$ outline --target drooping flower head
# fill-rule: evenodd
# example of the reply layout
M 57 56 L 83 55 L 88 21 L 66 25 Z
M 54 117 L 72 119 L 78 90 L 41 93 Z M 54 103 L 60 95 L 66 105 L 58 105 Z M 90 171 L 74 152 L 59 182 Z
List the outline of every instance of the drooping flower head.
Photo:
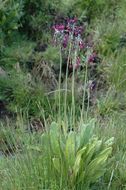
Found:
M 80 36 L 81 36 L 83 28 L 81 26 L 77 26 L 77 21 L 79 20 L 75 17 L 76 18 L 70 18 L 66 19 L 66 23 L 64 24 L 57 24 L 52 27 L 54 31 L 55 40 L 55 42 L 57 37 L 58 39 L 56 40 L 60 41 L 60 44 L 64 47 L 62 48 L 66 48 L 69 42 L 69 40 L 71 40 L 75 43 L 72 43 L 76 46 L 77 43 L 79 46 L 80 49 L 83 49 L 84 47 L 84 45 Z M 78 44 L 78 39 L 79 39 L 79 43 Z M 74 48 L 76 49 L 76 47 Z
M 56 31 L 63 31 L 65 27 L 62 23 L 61 25 L 57 25 L 53 26 L 53 29 Z
M 67 47 L 71 47 L 71 53 L 70 57 L 72 61 L 69 63 L 69 67 L 71 70 L 80 68 L 81 64 L 81 58 L 79 57 L 76 58 L 76 61 L 73 61 L 73 55 L 75 51 L 79 52 L 83 49 L 87 47 L 82 39 L 82 37 L 83 27 L 79 25 L 78 19 L 75 17 L 73 18 L 66 18 L 68 19 L 64 20 L 64 24 L 57 24 L 53 26 L 54 34 L 54 43 L 55 45 L 59 45 L 63 48 L 61 49 L 66 51 L 64 52 L 68 52 L 66 50 Z
M 63 43 L 62 44 L 64 48 L 66 48 L 68 43 L 69 37 L 68 33 L 67 35 L 66 33 L 63 38 Z
M 70 24 L 75 24 L 78 20 L 76 16 L 75 18 L 71 18 L 73 19 L 69 18 L 67 19 L 67 23 Z
M 97 55 L 94 51 L 94 53 L 90 55 L 88 59 L 88 63 L 93 63 L 97 57 Z

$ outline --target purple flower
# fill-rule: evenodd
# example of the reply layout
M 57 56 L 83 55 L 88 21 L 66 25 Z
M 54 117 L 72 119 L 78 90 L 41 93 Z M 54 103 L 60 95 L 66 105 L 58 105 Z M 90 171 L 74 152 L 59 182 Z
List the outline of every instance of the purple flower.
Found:
M 83 49 L 85 46 L 84 42 L 81 40 L 80 42 L 79 40 L 79 45 L 80 49 Z
M 81 27 L 77 27 L 78 33 L 79 34 L 81 34 L 83 30 L 84 29 L 80 26 Z
M 57 25 L 53 26 L 53 29 L 56 31 L 63 31 L 65 27 L 62 23 L 61 25 Z
M 94 62 L 97 56 L 98 55 L 94 52 L 93 54 L 89 56 L 88 61 L 88 63 L 90 63 Z
M 82 27 L 75 26 L 74 29 L 74 36 L 77 37 L 80 35 L 81 35 L 82 31 Z
M 70 24 L 75 24 L 76 23 L 78 19 L 76 17 L 72 19 L 67 19 L 67 22 Z
M 73 28 L 72 30 L 72 26 L 71 28 L 68 24 L 66 27 L 66 30 L 64 30 L 68 33 L 72 32 Z
M 68 43 L 69 37 L 68 33 L 67 35 L 66 33 L 63 39 L 63 43 L 62 44 L 64 48 L 66 48 Z

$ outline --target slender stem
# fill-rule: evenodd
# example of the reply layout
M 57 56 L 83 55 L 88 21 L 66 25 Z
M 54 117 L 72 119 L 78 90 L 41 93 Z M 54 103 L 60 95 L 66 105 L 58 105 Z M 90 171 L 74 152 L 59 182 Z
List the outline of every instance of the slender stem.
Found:
M 74 128 L 75 122 L 75 66 L 77 58 L 77 49 L 75 52 L 74 62 L 73 67 L 72 80 L 72 122 Z
M 65 87 L 66 91 L 65 89 L 65 96 L 64 105 L 64 109 L 65 121 L 67 127 L 67 93 L 68 89 L 67 91 L 68 85 L 68 68 L 70 60 L 71 51 L 72 45 L 71 40 L 70 42 L 69 49 L 67 61 L 66 75 L 65 80 Z
M 59 92 L 58 94 L 59 98 L 58 96 L 59 102 L 59 110 L 58 119 L 61 120 L 61 84 L 62 70 L 62 57 L 61 46 L 60 48 L 60 67 L 59 80 L 58 88 Z
M 87 78 L 88 70 L 88 66 L 86 62 L 86 69 L 85 74 L 84 87 L 83 97 L 82 104 L 81 117 L 81 124 L 83 121 L 84 111 L 85 107 L 85 103 L 86 89 Z
M 86 113 L 86 118 L 87 120 L 89 111 L 90 103 L 90 89 L 88 87 L 87 92 L 88 90 L 87 94 L 88 92 L 87 96 L 88 94 L 88 100 Z

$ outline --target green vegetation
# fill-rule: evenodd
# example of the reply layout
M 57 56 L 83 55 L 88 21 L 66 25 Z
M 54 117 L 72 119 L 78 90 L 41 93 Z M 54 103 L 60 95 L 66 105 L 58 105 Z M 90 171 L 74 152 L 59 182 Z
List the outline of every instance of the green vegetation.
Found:
M 73 1 L 69 0 L 36 0 L 0 0 L 0 190 L 44 190 L 48 189 L 53 190 L 126 190 L 126 130 L 125 126 L 126 120 L 125 114 L 126 110 L 126 32 L 126 16 L 125 12 L 126 8 L 126 1 L 122 0 L 118 1 L 114 0 L 84 0 L 77 0 Z

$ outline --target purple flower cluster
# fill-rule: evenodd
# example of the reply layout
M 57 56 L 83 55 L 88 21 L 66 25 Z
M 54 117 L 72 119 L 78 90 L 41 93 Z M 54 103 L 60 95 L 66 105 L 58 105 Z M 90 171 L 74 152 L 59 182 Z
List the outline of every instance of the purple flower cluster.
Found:
M 81 59 L 78 55 L 76 59 L 76 63 L 74 62 L 73 64 L 73 55 L 76 50 L 80 55 L 82 52 L 82 50 L 84 50 L 83 52 L 87 58 L 87 63 L 91 64 L 91 65 L 96 62 L 98 55 L 94 52 L 89 55 L 90 56 L 86 55 L 86 53 L 89 48 L 89 51 L 92 50 L 93 44 L 92 40 L 92 36 L 89 35 L 85 41 L 82 38 L 82 34 L 84 30 L 83 27 L 78 25 L 78 20 L 75 16 L 75 18 L 69 19 L 69 18 L 65 20 L 63 24 L 57 24 L 52 27 L 54 32 L 53 40 L 55 45 L 60 45 L 62 48 L 63 51 L 64 49 L 66 53 L 66 48 L 67 48 L 69 44 L 71 44 L 71 48 L 70 57 L 71 60 L 69 64 L 69 68 L 73 68 L 77 69 L 80 68 L 81 64 Z
M 80 48 L 78 49 L 83 49 L 85 46 L 81 37 L 82 31 L 83 33 L 83 28 L 81 26 L 77 26 L 77 22 L 78 20 L 76 17 L 72 19 L 66 19 L 66 24 L 62 24 L 56 25 L 53 26 L 54 34 L 54 42 L 56 42 L 56 45 L 58 40 L 60 44 L 61 44 L 63 48 L 67 48 L 68 45 L 71 40 L 73 44 L 73 49 L 74 47 L 75 46 Z

